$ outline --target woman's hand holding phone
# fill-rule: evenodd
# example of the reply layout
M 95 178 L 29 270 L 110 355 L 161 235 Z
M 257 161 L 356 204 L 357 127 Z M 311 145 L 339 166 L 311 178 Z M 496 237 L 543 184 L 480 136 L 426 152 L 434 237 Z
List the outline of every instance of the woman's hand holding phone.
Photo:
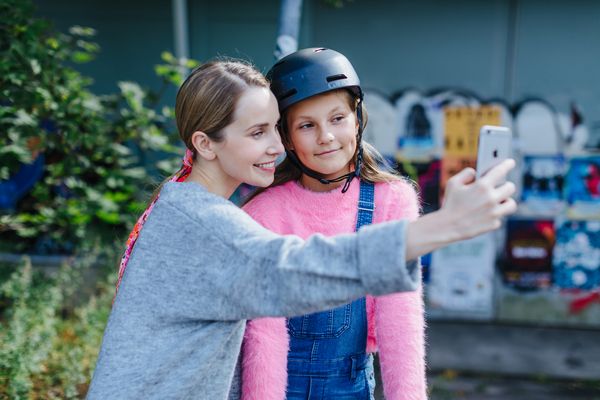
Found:
M 475 170 L 468 168 L 456 175 L 448 181 L 444 203 L 440 211 L 446 212 L 450 215 L 460 240 L 465 239 L 499 228 L 503 218 L 515 212 L 517 208 L 515 200 L 511 197 L 515 192 L 515 184 L 506 180 L 508 174 L 515 165 L 514 159 L 506 159 L 490 169 L 484 175 L 477 179 Z
M 511 182 L 506 180 L 506 176 L 515 165 L 515 161 L 511 159 L 506 159 L 490 169 L 480 178 L 476 180 L 476 171 L 471 168 L 466 168 L 450 179 L 447 184 L 443 204 L 440 210 L 423 216 L 408 224 L 407 237 L 406 259 L 411 260 L 451 243 L 470 238 L 491 231 L 500 227 L 503 218 L 515 212 L 517 208 L 515 200 L 511 198 L 515 191 L 515 185 Z

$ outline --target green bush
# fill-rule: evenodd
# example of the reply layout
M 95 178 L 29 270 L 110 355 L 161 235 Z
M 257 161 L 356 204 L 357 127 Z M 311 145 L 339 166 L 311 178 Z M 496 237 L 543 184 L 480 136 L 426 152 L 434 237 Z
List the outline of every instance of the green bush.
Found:
M 44 168 L 42 177 L 13 209 L 0 210 L 0 252 L 71 253 L 76 255 L 56 273 L 49 275 L 32 266 L 27 256 L 20 265 L 0 265 L 0 399 L 75 399 L 84 397 L 91 377 L 114 293 L 115 269 L 127 234 L 149 199 L 147 193 L 154 189 L 156 181 L 141 163 L 141 155 L 161 159 L 156 168 L 160 174 L 172 173 L 180 162 L 182 150 L 174 146 L 173 108 L 159 108 L 160 94 L 173 85 L 180 86 L 183 68 L 193 68 L 197 63 L 192 60 L 179 60 L 165 52 L 155 70 L 162 87 L 155 92 L 144 89 L 134 82 L 118 82 L 119 91 L 113 95 L 97 96 L 89 88 L 91 80 L 74 69 L 78 63 L 91 61 L 100 51 L 93 41 L 94 30 L 75 26 L 66 34 L 55 32 L 47 21 L 34 17 L 31 2 L 21 0 L 0 0 L 0 58 L 0 184 L 10 178 L 24 164 L 31 163 L 43 153 Z M 89 279 L 90 272 L 101 277 L 97 282 Z
M 57 324 L 57 310 L 62 301 L 62 292 L 59 287 L 39 280 L 37 290 L 31 290 L 34 284 L 31 264 L 28 260 L 24 262 L 0 288 L 0 294 L 5 302 L 10 302 L 4 316 L 0 337 L 0 388 L 11 398 L 26 398 L 32 387 L 31 375 L 42 372 L 42 361 L 49 355 L 52 339 L 56 336 Z
M 72 68 L 75 64 L 92 60 L 99 51 L 98 45 L 91 41 L 95 32 L 91 28 L 72 27 L 69 34 L 56 33 L 47 22 L 32 16 L 32 5 L 26 0 L 0 0 L 0 58 L 0 180 L 6 180 L 24 163 L 31 163 L 41 153 L 45 158 L 44 175 L 14 209 L 0 212 L 0 251 L 49 253 L 69 253 L 86 250 L 98 244 L 109 243 L 116 237 L 124 238 L 144 206 L 155 182 L 146 169 L 140 166 L 140 154 L 158 154 L 172 161 L 163 163 L 165 168 L 173 168 L 181 152 L 171 143 L 173 110 L 169 106 L 156 111 L 160 93 L 142 89 L 137 83 L 119 82 L 120 91 L 112 95 L 97 96 L 88 89 L 91 81 Z M 163 53 L 163 64 L 155 67 L 164 87 L 182 82 L 181 67 L 193 67 L 196 62 L 176 59 L 168 53 Z
M 101 258 L 106 261 L 104 267 L 98 267 L 98 256 L 89 256 L 72 263 L 63 265 L 53 277 L 32 268 L 30 260 L 26 257 L 21 265 L 2 267 L 4 274 L 10 269 L 9 278 L 4 280 L 0 287 L 0 398 L 21 399 L 75 399 L 84 397 L 92 374 L 114 292 L 114 266 L 116 262 L 115 257 Z M 77 290 L 84 282 L 83 273 L 96 263 L 96 269 L 102 276 L 93 294 L 81 305 L 74 308 L 66 307 L 73 299 Z

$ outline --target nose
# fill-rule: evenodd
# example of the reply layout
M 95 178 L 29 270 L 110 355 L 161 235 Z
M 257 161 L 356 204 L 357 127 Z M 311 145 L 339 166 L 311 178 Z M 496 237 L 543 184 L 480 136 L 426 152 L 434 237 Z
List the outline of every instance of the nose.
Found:
M 318 135 L 317 140 L 319 144 L 323 144 L 332 142 L 334 139 L 334 135 L 327 129 L 320 129 Z
M 277 155 L 282 154 L 285 150 L 279 134 L 276 130 L 272 136 L 272 139 L 270 144 L 267 150 L 268 154 L 273 155 Z

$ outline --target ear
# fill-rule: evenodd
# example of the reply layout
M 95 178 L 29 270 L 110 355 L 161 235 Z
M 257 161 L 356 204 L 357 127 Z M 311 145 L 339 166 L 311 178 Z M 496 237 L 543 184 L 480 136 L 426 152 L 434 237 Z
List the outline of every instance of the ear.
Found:
M 201 131 L 197 131 L 192 134 L 191 142 L 196 151 L 196 154 L 204 159 L 209 160 L 214 160 L 216 156 L 213 148 L 214 142 L 209 138 L 207 134 Z

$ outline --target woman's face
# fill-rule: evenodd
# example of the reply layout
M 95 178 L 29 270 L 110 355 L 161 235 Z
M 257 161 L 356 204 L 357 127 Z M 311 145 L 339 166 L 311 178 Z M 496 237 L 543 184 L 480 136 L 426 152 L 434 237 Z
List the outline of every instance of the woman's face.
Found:
M 244 183 L 260 187 L 266 187 L 274 181 L 275 161 L 284 150 L 277 128 L 279 117 L 277 102 L 274 96 L 268 88 L 252 87 L 244 92 L 238 100 L 233 117 L 233 122 L 223 129 L 224 141 L 215 144 L 215 153 L 225 179 L 236 185 Z
M 287 114 L 287 124 L 290 141 L 290 149 L 294 150 L 300 161 L 308 168 L 323 175 L 327 179 L 335 178 L 351 171 L 354 156 L 357 144 L 358 123 L 355 114 L 350 107 L 348 93 L 338 90 L 309 98 L 292 106 Z

